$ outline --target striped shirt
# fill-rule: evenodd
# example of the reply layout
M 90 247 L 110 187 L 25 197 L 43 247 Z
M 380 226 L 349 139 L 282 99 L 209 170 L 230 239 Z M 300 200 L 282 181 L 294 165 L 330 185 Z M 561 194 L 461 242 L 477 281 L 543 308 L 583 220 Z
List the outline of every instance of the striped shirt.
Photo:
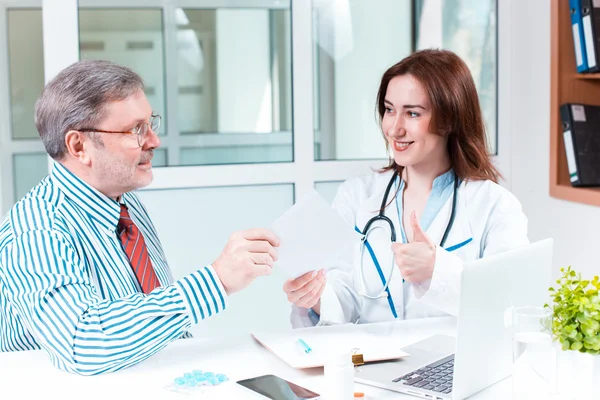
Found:
M 206 266 L 174 282 L 154 227 L 144 207 L 134 194 L 126 193 L 121 198 L 146 241 L 148 252 L 161 286 L 149 294 L 143 294 L 117 235 L 120 205 L 81 180 L 56 162 L 52 172 L 11 209 L 0 225 L 0 351 L 16 351 L 42 348 L 48 352 L 54 365 L 63 370 L 86 375 L 115 371 L 135 364 L 153 355 L 175 339 L 188 335 L 187 330 L 194 324 L 225 309 L 227 302 L 225 291 L 212 266 Z

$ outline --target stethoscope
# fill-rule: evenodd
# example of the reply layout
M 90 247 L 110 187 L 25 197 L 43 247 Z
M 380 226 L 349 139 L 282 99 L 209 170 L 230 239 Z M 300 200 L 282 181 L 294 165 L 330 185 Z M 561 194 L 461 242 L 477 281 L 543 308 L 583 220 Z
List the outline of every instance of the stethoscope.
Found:
M 371 232 L 377 229 L 385 229 L 384 226 L 378 225 L 371 227 L 376 221 L 382 221 L 387 224 L 390 230 L 391 241 L 396 243 L 396 231 L 393 223 L 384 213 L 389 195 L 391 189 L 398 176 L 398 171 L 395 171 L 388 184 L 384 194 L 378 215 L 375 216 L 368 220 L 362 232 L 360 258 L 360 270 L 362 289 L 361 295 L 370 299 L 378 299 L 386 296 L 390 302 L 390 306 L 392 305 L 389 290 L 389 285 L 395 269 L 394 260 L 392 256 L 390 271 L 385 280 L 377 259 L 371 247 L 368 242 L 368 237 Z M 363 260 L 365 248 L 369 251 L 370 255 L 374 262 L 380 276 L 383 282 L 383 289 L 376 295 L 367 293 L 365 282 Z M 444 247 L 445 243 L 454 221 L 455 215 L 457 192 L 459 185 L 459 179 L 455 173 L 454 180 L 453 197 L 450 218 L 440 242 L 440 247 Z

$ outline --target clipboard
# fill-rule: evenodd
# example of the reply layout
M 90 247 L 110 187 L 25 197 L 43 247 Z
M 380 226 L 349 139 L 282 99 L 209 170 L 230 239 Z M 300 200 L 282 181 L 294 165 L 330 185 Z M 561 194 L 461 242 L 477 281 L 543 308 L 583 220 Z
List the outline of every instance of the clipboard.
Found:
M 324 329 L 313 329 L 297 330 L 286 334 L 276 333 L 255 333 L 251 334 L 256 341 L 290 366 L 296 369 L 302 369 L 322 367 L 336 355 L 346 352 L 352 355 L 352 360 L 355 365 L 372 362 L 392 360 L 404 358 L 409 356 L 399 345 L 397 338 L 377 336 L 361 332 L 342 332 L 336 331 L 328 332 Z M 308 354 L 300 343 L 299 338 L 310 346 L 311 350 Z

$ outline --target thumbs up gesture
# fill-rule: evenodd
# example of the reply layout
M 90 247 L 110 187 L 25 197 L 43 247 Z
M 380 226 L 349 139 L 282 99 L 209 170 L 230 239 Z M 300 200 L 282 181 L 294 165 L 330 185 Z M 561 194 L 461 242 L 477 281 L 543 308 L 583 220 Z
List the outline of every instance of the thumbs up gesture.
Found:
M 407 243 L 393 243 L 391 245 L 395 263 L 399 269 L 402 277 L 408 282 L 418 283 L 432 278 L 435 262 L 436 246 L 421 228 L 417 219 L 416 212 L 413 211 L 410 218 L 413 235 L 412 240 Z

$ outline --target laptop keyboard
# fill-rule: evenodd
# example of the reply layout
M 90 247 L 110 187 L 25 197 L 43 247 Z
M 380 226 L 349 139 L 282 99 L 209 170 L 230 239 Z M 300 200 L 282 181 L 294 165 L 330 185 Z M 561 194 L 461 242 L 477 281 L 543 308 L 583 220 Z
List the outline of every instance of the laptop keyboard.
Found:
M 452 388 L 454 361 L 454 355 L 451 355 L 440 360 L 407 374 L 392 380 L 396 383 L 399 382 L 406 385 L 447 394 L 452 392 Z

